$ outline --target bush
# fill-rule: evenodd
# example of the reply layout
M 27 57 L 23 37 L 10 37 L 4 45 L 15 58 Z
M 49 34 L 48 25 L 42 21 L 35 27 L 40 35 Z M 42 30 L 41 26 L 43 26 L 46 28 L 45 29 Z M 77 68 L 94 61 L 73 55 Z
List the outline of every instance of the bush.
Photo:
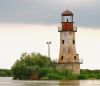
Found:
M 80 79 L 83 80 L 88 79 L 87 75 L 83 74 L 80 74 L 78 77 L 79 81 Z
M 42 72 L 44 67 L 47 68 L 54 66 L 53 65 L 52 61 L 47 57 L 42 55 L 38 53 L 30 53 L 32 54 L 23 53 L 20 59 L 16 61 L 14 65 L 13 65 L 11 69 L 13 76 L 14 79 L 22 79 L 20 80 L 26 79 L 24 80 L 28 79 L 39 78 L 45 74 L 44 71 L 42 74 L 41 70 Z
M 100 74 L 97 74 L 96 79 L 100 79 Z
M 91 70 L 85 69 L 83 70 L 82 68 L 81 73 L 79 77 L 79 79 L 100 79 L 100 70 Z
M 0 76 L 3 77 L 8 77 L 12 76 L 11 71 L 12 70 L 6 69 L 0 69 Z
M 49 80 L 60 80 L 61 78 L 58 74 L 54 73 L 50 72 L 52 73 L 48 73 L 47 76 Z

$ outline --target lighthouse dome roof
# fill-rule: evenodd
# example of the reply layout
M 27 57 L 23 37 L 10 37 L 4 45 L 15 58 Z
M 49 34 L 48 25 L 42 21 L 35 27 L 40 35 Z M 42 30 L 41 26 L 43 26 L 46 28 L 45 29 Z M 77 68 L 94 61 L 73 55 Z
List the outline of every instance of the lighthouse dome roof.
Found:
M 65 16 L 70 16 L 74 14 L 70 11 L 70 10 L 66 10 L 60 15 Z

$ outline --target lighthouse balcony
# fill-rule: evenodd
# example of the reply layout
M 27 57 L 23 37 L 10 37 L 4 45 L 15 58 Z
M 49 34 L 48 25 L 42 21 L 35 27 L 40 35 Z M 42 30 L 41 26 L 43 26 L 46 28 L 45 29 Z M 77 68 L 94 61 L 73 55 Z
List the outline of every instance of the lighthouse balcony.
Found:
M 74 63 L 83 64 L 83 59 L 78 59 L 76 60 L 71 60 L 64 63 Z
M 74 33 L 75 32 L 77 32 L 77 27 L 75 25 L 73 28 Z
M 83 64 L 83 59 L 78 59 L 76 62 L 80 64 Z
M 62 27 L 58 27 L 58 32 L 66 32 L 64 31 L 68 32 L 67 31 L 77 32 L 77 27 L 75 25 L 71 31 L 69 28 L 65 28 L 63 29 Z

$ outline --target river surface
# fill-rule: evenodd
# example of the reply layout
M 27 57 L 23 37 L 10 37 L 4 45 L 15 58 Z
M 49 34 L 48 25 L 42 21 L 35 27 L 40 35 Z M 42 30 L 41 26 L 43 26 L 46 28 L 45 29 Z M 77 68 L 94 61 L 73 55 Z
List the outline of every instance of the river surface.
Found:
M 36 80 L 31 81 L 19 80 L 13 80 L 11 79 L 13 78 L 9 77 L 4 78 L 6 77 L 0 77 L 0 86 L 100 86 L 100 80 L 72 80 L 60 81 L 48 80 L 44 81 L 46 80 L 34 81 Z

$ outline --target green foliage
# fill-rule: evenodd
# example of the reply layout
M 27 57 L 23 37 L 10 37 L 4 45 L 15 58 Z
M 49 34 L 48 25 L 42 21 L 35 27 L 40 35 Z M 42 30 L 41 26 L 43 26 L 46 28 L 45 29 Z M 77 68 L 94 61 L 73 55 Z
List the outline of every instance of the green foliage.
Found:
M 79 76 L 79 79 L 100 79 L 100 70 L 91 70 L 85 69 L 83 70 L 82 68 L 81 73 Z
M 96 77 L 96 79 L 100 79 L 100 72 Z
M 59 80 L 61 78 L 57 75 L 59 74 L 54 73 L 50 72 L 52 73 L 48 73 L 47 76 L 49 80 Z
M 47 67 L 48 68 L 53 66 L 53 64 L 51 60 L 49 58 L 38 53 L 30 53 L 32 54 L 23 53 L 20 59 L 16 61 L 14 65 L 12 66 L 11 71 L 12 69 L 13 78 L 16 79 L 23 79 L 21 80 L 26 79 L 30 79 L 34 77 L 36 77 L 36 74 L 39 78 L 40 76 L 40 69 L 44 67 Z
M 46 79 L 53 80 L 70 80 L 68 79 L 73 80 L 78 78 L 78 75 L 74 74 L 73 74 L 71 70 L 65 70 L 59 71 L 54 67 L 50 67 L 52 68 L 42 68 L 41 71 L 40 76 L 41 74 L 41 79 L 45 79 L 46 77 Z M 44 78 L 44 77 L 45 77 L 45 78 Z
M 0 69 L 0 77 L 10 77 L 11 75 L 11 70 L 7 69 Z
M 89 77 L 84 74 L 80 74 L 78 78 L 80 81 L 80 79 L 82 80 L 89 79 L 87 78 Z

